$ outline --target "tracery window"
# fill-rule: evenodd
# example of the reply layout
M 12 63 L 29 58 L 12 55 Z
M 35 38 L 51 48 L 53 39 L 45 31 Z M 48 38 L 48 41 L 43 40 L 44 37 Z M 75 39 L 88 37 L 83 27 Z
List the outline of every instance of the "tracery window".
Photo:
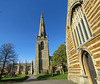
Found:
M 21 66 L 21 70 L 22 72 L 24 67 L 22 66 Z
M 75 40 L 76 47 L 80 46 L 82 44 L 88 40 L 88 39 L 92 37 L 92 34 L 87 21 L 85 14 L 84 14 L 82 9 L 80 5 L 79 7 L 75 8 L 74 13 L 73 11 L 72 22 L 72 26 Z
M 31 69 L 31 66 L 28 66 L 28 71 L 32 70 Z

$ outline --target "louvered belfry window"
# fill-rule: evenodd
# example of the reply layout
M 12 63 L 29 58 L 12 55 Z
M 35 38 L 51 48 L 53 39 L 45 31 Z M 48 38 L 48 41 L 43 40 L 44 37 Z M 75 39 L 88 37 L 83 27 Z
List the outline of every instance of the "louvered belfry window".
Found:
M 44 48 L 44 42 L 42 40 L 41 45 L 41 50 L 45 49 Z

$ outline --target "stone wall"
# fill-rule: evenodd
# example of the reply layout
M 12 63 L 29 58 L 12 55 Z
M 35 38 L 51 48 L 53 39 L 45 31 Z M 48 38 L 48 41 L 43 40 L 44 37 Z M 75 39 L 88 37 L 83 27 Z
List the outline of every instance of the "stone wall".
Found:
M 67 50 L 66 48 L 67 53 L 68 63 L 68 76 L 69 80 L 71 80 L 80 84 L 89 84 L 90 80 L 89 82 L 89 77 L 87 77 L 87 74 L 86 76 L 84 70 L 83 67 L 84 69 L 82 62 L 82 52 L 84 51 L 88 52 L 91 57 L 95 71 L 97 76 L 95 78 L 98 84 L 100 83 L 100 74 L 99 76 L 100 70 L 100 9 L 99 11 L 100 7 L 100 0 L 68 0 L 67 16 L 66 31 L 66 44 Z M 77 46 L 77 43 L 75 39 L 75 34 L 73 30 L 72 19 L 73 15 L 73 11 L 78 7 L 80 6 L 85 16 L 86 16 L 87 22 L 89 25 L 90 30 L 92 34 L 92 37 L 89 37 L 89 39 L 83 43 L 81 45 Z M 89 35 L 89 31 L 87 34 Z M 84 32 L 83 30 L 82 32 Z M 74 3 L 71 3 L 72 2 Z M 83 19 L 83 16 L 82 17 Z
M 31 63 L 18 63 L 14 65 L 14 70 L 15 74 L 33 74 L 33 62 Z

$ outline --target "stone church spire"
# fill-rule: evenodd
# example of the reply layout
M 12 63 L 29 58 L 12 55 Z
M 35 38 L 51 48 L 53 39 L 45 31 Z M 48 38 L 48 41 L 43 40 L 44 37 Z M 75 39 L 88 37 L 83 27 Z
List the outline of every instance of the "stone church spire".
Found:
M 46 73 L 48 73 L 49 69 L 49 54 L 48 41 L 48 35 L 46 34 L 44 20 L 43 15 L 43 11 L 41 14 L 40 24 L 39 33 L 37 37 L 36 49 L 35 56 L 35 62 L 34 73 L 35 75 L 41 73 L 41 74 Z
M 46 37 L 45 24 L 44 23 L 43 12 L 41 12 L 41 17 L 40 21 L 39 34 L 38 36 L 46 38 L 44 37 Z

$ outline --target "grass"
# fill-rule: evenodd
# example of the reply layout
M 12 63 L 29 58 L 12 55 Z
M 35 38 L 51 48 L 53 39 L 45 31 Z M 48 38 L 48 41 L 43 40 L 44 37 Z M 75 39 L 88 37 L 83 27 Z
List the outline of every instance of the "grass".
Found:
M 1 81 L 0 84 L 3 84 Z
M 9 78 L 4 77 L 0 80 L 2 81 L 22 81 L 28 78 L 28 76 L 26 75 L 19 75 L 15 77 L 7 77 Z
M 50 75 L 52 74 L 47 74 L 43 75 L 45 74 L 40 74 L 36 75 L 36 78 L 40 80 L 45 80 L 58 79 L 67 79 L 68 73 L 66 71 L 65 74 L 53 74 L 53 76 Z

